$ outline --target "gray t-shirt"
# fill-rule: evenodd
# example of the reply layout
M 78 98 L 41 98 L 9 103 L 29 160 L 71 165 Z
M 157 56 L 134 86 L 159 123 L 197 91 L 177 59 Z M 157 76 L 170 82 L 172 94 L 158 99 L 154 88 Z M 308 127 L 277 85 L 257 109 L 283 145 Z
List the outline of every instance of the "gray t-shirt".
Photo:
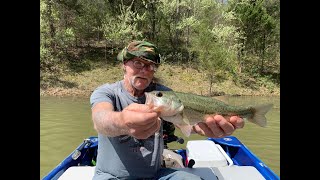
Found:
M 112 137 L 108 137 L 98 133 L 98 149 L 97 162 L 95 171 L 94 180 L 103 180 L 116 178 L 123 179 L 131 179 L 152 178 L 161 167 L 161 157 L 163 150 L 162 127 L 161 125 L 160 132 L 144 140 L 140 140 L 127 135 Z M 110 84 L 105 84 L 95 89 L 90 98 L 91 108 L 98 102 L 108 102 L 114 105 L 115 111 L 121 111 L 131 103 L 145 104 L 145 96 L 141 97 L 133 97 L 126 91 L 123 85 L 123 80 Z M 172 89 L 159 84 L 152 84 L 145 91 L 159 90 L 168 91 Z

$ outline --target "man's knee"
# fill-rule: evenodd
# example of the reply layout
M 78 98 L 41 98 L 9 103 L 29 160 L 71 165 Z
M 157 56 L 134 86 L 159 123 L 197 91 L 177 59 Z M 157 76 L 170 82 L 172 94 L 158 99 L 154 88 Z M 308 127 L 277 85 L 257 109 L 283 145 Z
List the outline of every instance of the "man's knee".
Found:
M 201 177 L 198 176 L 191 173 L 190 173 L 183 171 L 176 171 L 175 174 L 174 178 L 180 179 L 183 180 L 201 180 Z

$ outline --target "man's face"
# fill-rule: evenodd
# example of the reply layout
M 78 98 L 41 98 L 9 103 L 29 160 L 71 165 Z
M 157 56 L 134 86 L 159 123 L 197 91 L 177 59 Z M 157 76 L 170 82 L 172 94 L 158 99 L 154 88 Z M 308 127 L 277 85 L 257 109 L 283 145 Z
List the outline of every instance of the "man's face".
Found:
M 136 58 L 129 60 L 124 63 L 125 73 L 125 78 L 127 78 L 132 86 L 138 90 L 143 90 L 148 87 L 152 80 L 157 67 L 156 66 L 154 63 L 140 59 L 141 58 Z

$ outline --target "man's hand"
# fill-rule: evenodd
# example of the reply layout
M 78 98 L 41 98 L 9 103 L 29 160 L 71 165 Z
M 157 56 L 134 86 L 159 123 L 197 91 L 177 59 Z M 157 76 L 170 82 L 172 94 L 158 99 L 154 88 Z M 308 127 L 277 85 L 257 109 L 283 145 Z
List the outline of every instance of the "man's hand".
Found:
M 224 117 L 220 115 L 208 115 L 204 117 L 204 121 L 198 123 L 193 126 L 193 130 L 197 133 L 201 135 L 209 137 L 218 138 L 230 135 L 237 129 L 239 128 L 243 128 L 244 124 L 244 120 L 238 116 Z
M 123 108 L 122 115 L 122 122 L 127 129 L 129 135 L 130 135 L 138 139 L 145 139 L 149 137 L 159 130 L 160 129 L 161 121 L 158 113 L 153 111 L 150 107 L 144 104 L 142 104 L 132 103 L 124 109 Z

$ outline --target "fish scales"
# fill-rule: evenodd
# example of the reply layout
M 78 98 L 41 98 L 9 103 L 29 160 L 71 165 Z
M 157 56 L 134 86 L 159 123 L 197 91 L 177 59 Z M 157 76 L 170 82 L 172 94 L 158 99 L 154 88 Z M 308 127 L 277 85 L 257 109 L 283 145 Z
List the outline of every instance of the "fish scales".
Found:
M 192 125 L 198 122 L 203 121 L 203 115 L 208 114 L 219 114 L 225 116 L 230 116 L 234 115 L 239 116 L 245 119 L 262 127 L 265 127 L 267 124 L 267 120 L 265 114 L 272 108 L 273 104 L 264 104 L 256 106 L 240 106 L 230 105 L 219 100 L 210 97 L 198 95 L 197 94 L 169 91 L 153 91 L 151 92 L 146 92 L 146 104 L 148 105 L 156 111 L 160 112 L 160 117 L 165 120 L 171 122 L 175 125 L 181 130 L 184 135 L 189 136 L 192 130 Z
M 238 115 L 242 117 L 251 117 L 255 110 L 252 106 L 242 107 L 244 106 L 235 106 L 229 105 L 225 103 L 224 102 L 210 97 L 193 94 L 192 93 L 174 92 L 175 95 L 180 99 L 183 104 L 185 108 L 189 108 L 202 113 L 207 114 L 216 114 L 232 116 L 233 115 Z

